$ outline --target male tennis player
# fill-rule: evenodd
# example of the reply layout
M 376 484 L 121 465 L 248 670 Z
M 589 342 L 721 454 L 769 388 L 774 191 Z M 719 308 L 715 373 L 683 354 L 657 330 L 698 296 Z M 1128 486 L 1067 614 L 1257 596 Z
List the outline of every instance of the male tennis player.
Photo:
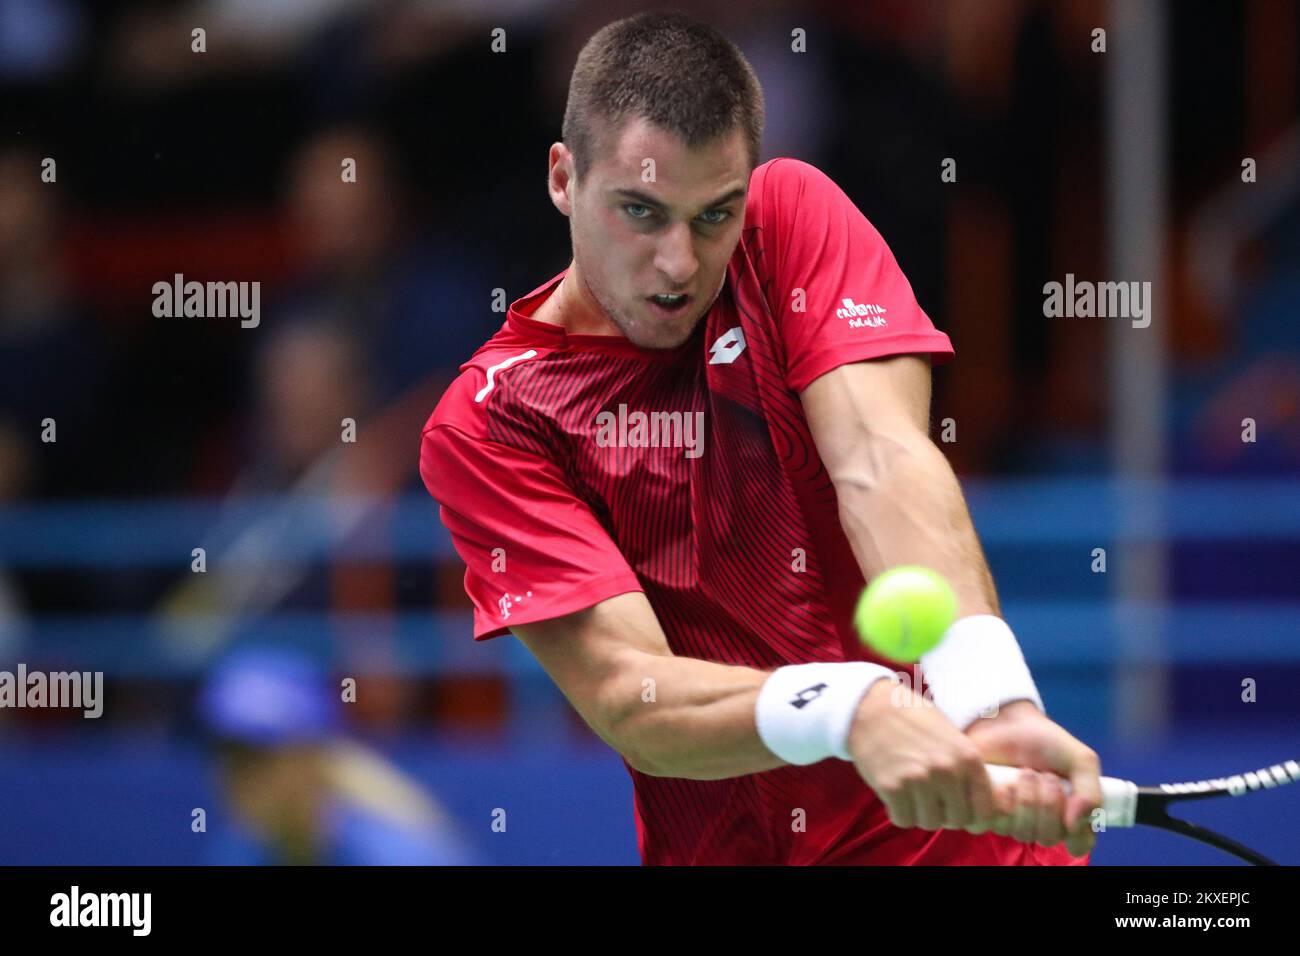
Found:
M 643 14 L 605 26 L 581 50 L 571 81 L 561 141 L 549 148 L 549 196 L 570 222 L 573 260 L 566 270 L 510 306 L 504 326 L 466 363 L 423 430 L 420 468 L 466 567 L 477 640 L 512 632 L 528 647 L 593 730 L 621 754 L 634 781 L 636 826 L 642 861 L 652 864 L 1083 864 L 1094 840 L 1088 815 L 1100 802 L 1098 757 L 1047 717 L 1014 635 L 999 616 L 995 591 L 954 473 L 928 436 L 931 358 L 951 358 L 949 339 L 932 327 L 882 238 L 835 184 L 807 163 L 785 157 L 757 165 L 764 113 L 761 90 L 745 57 L 716 31 L 678 14 Z M 865 580 L 902 563 L 927 565 L 948 577 L 959 597 L 961 617 L 921 665 L 932 702 L 863 651 L 850 617 Z M 983 761 L 1029 768 L 1012 787 L 993 789 Z M 1067 800 L 1055 773 L 1073 783 Z

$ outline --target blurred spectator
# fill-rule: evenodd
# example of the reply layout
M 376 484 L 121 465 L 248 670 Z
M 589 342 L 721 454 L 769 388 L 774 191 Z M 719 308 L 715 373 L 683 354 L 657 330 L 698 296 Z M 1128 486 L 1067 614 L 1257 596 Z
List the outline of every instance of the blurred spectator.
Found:
M 331 582 L 318 561 L 294 552 L 293 543 L 309 538 L 335 546 L 345 542 L 383 502 L 360 500 L 321 512 L 314 509 L 329 496 L 363 490 L 348 462 L 369 457 L 369 452 L 343 441 L 343 419 L 363 419 L 369 387 L 359 344 L 336 324 L 303 320 L 275 331 L 259 357 L 254 382 L 254 407 L 248 423 L 248 450 L 219 521 L 204 535 L 215 564 L 206 574 L 183 573 L 160 602 L 170 640 L 193 653 L 210 653 L 262 614 L 291 607 L 327 607 Z M 250 512 L 242 503 L 247 496 L 280 495 L 272 506 Z
M 1294 477 L 1300 470 L 1300 337 L 1295 328 L 1296 301 L 1300 299 L 1300 269 L 1280 251 L 1253 289 L 1242 293 L 1242 315 L 1234 322 L 1237 339 L 1231 352 L 1206 368 L 1187 367 L 1178 378 L 1175 411 L 1180 436 L 1175 446 L 1175 464 L 1180 470 L 1216 474 L 1269 474 Z M 1300 244 L 1300 212 L 1294 212 L 1289 225 L 1294 235 L 1277 240 L 1281 250 Z
M 4 465 L 3 492 L 7 497 L 74 491 L 93 493 L 97 486 L 93 469 L 96 453 L 108 436 L 92 426 L 107 363 L 103 336 L 70 292 L 58 246 L 61 216 L 56 200 L 59 186 L 41 181 L 42 156 L 26 148 L 0 151 L 0 425 L 5 436 L 0 442 L 0 465 Z M 54 441 L 41 440 L 52 419 Z
M 248 647 L 231 655 L 212 672 L 199 697 L 199 714 L 214 744 L 221 786 L 236 819 L 232 830 L 213 832 L 209 863 L 228 865 L 303 864 L 346 865 L 458 865 L 474 862 L 471 854 L 436 801 L 381 756 L 343 737 L 339 699 L 332 694 L 325 678 L 308 660 L 285 650 Z
M 449 373 L 463 363 L 504 318 L 491 312 L 491 284 L 484 277 L 484 266 L 459 248 L 417 231 L 403 215 L 405 189 L 387 148 L 376 134 L 356 127 L 323 131 L 305 144 L 290 163 L 289 212 L 302 269 L 279 304 L 281 315 L 321 314 L 339 317 L 344 328 L 366 347 L 377 401 L 389 400 L 439 370 Z M 355 181 L 344 181 L 345 163 L 355 164 Z
M 411 441 L 447 381 L 497 325 L 490 317 L 487 283 L 474 278 L 479 268 L 466 258 L 413 237 L 398 210 L 402 187 L 379 137 L 361 129 L 333 129 L 309 139 L 290 164 L 287 205 L 298 271 L 285 292 L 271 305 L 265 327 L 270 336 L 257 352 L 241 467 L 230 489 L 233 495 L 289 493 L 282 506 L 251 521 L 236 507 L 208 536 L 213 553 L 225 556 L 209 575 L 185 575 L 164 601 L 177 643 L 193 648 L 216 646 L 257 614 L 292 605 L 328 605 L 337 579 L 310 562 L 285 560 L 274 545 L 295 532 L 295 501 L 317 496 L 364 496 L 322 530 L 334 545 L 366 532 L 366 521 L 395 492 L 419 479 L 409 464 Z M 355 182 L 342 176 L 345 161 L 355 164 Z M 202 611 L 207 624 L 196 628 L 191 616 Z M 350 440 L 344 441 L 344 419 L 352 419 Z
M 361 354 L 362 345 L 337 325 L 302 321 L 277 332 L 259 357 L 255 383 L 257 408 L 255 415 L 256 447 L 234 489 L 238 492 L 289 491 L 300 482 L 319 489 L 327 476 L 310 474 L 314 466 L 317 472 L 328 471 L 346 447 L 341 440 L 343 420 L 364 418 L 370 385 Z
M 4 507 L 20 495 L 27 485 L 31 464 L 27 444 L 10 424 L 0 418 L 0 507 Z M 0 566 L 0 660 L 10 660 L 24 642 L 28 629 L 26 603 L 19 588 L 6 568 Z

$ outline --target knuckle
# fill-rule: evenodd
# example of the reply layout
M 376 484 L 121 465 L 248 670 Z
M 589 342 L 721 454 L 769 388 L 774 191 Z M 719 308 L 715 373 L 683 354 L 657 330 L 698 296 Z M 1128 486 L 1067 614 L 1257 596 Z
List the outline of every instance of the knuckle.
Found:
M 930 773 L 926 768 L 918 767 L 911 767 L 899 773 L 898 785 L 901 790 L 908 790 L 926 786 L 930 779 Z
M 957 770 L 957 764 L 953 761 L 945 759 L 938 759 L 930 765 L 927 777 L 929 781 L 937 783 L 946 783 L 955 777 Z

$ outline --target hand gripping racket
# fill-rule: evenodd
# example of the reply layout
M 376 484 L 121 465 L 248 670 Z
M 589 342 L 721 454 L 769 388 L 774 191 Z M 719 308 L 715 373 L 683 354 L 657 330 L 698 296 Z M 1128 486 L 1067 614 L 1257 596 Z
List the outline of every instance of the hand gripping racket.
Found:
M 1236 797 L 1300 781 L 1300 762 L 1290 760 L 1258 770 L 1226 777 L 1179 783 L 1169 783 L 1152 786 L 1139 786 L 1132 781 L 1106 776 L 1100 777 L 1106 828 L 1143 825 L 1171 831 L 1213 846 L 1255 865 L 1279 865 L 1272 860 L 1214 831 L 1169 815 L 1167 807 L 1176 802 L 1231 796 Z M 1014 782 L 1019 774 L 1019 768 L 985 764 L 994 785 Z M 1066 795 L 1071 791 L 1068 782 L 1062 781 Z

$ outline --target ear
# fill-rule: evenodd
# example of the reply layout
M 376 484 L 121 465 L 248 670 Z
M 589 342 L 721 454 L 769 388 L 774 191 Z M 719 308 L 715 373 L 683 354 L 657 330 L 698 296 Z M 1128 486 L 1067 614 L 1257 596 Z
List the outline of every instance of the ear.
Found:
M 576 174 L 572 155 L 563 142 L 556 142 L 551 146 L 549 154 L 548 191 L 553 203 L 560 212 L 567 217 L 571 216 L 573 205 L 573 192 L 576 188 Z

